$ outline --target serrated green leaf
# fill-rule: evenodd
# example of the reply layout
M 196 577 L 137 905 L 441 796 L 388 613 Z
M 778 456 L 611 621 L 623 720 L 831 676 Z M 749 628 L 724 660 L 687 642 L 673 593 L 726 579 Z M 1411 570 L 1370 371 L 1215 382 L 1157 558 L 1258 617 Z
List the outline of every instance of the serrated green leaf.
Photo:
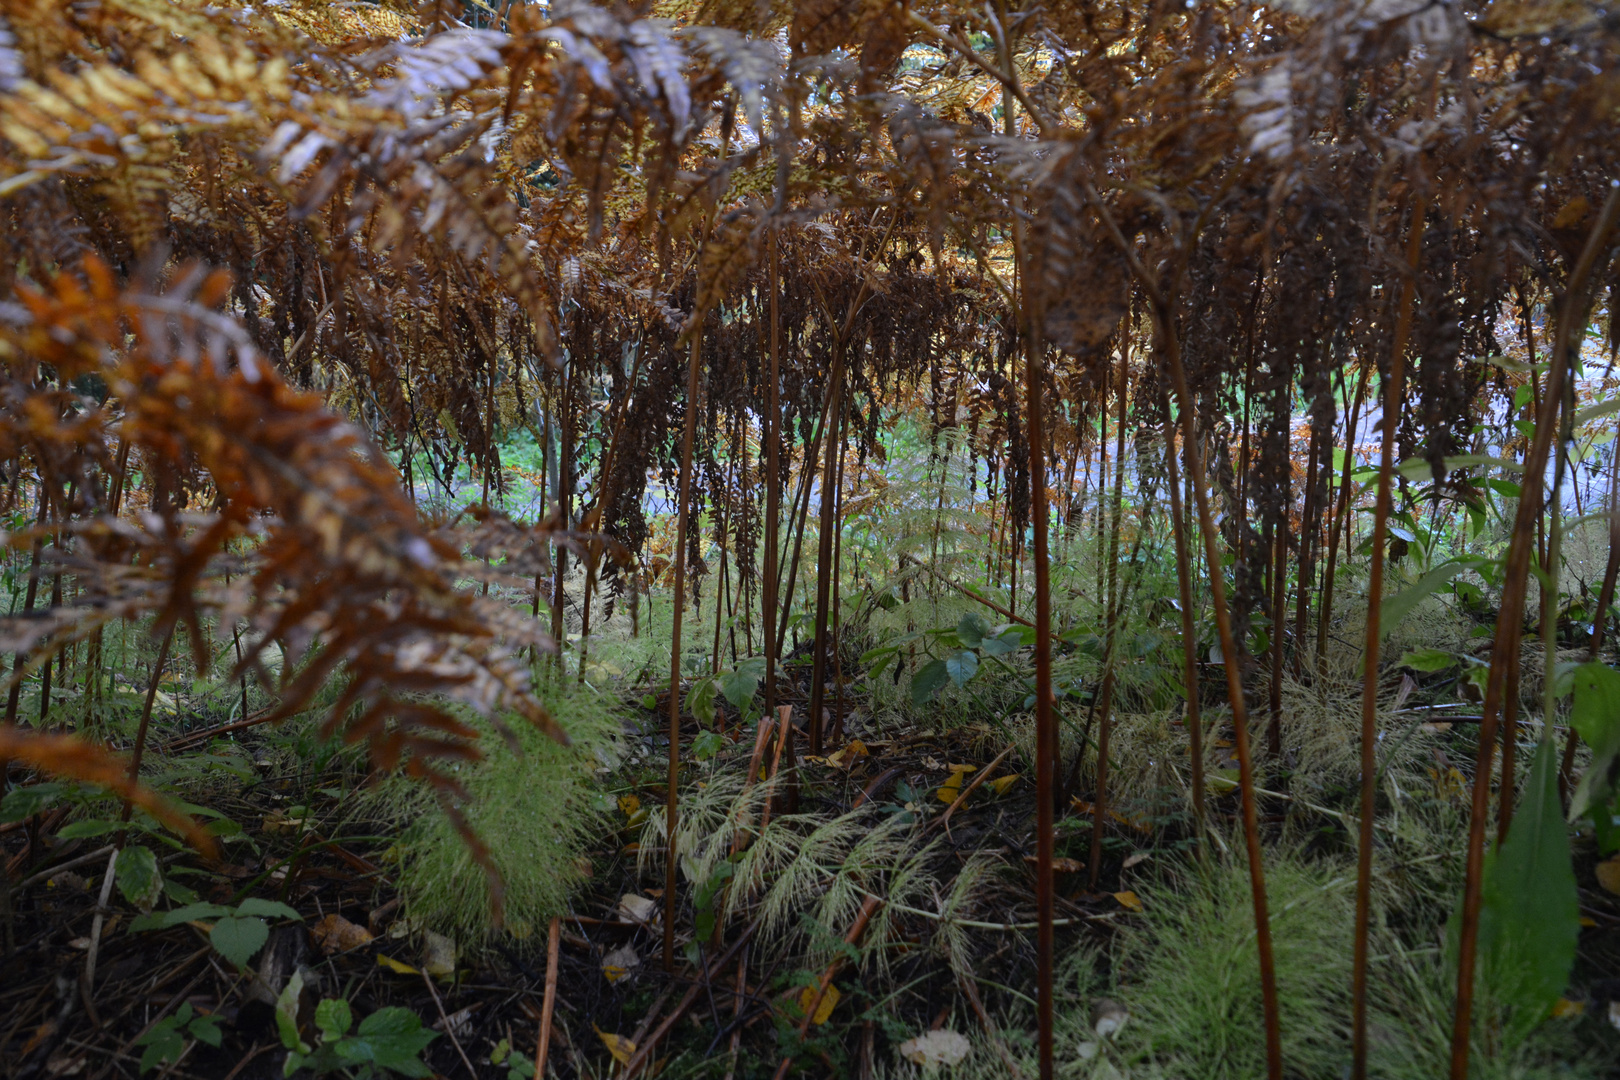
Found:
M 222 1043 L 222 1034 L 219 1028 L 220 1019 L 217 1015 L 197 1016 L 187 1026 L 188 1031 L 195 1039 L 218 1049 Z
M 705 761 L 713 758 L 725 747 L 725 740 L 718 732 L 707 730 L 699 732 L 692 742 L 692 752 L 699 761 Z
M 66 790 L 66 785 L 55 782 L 45 782 L 17 788 L 7 793 L 0 801 L 0 823 L 8 823 L 23 820 L 52 806 Z
M 316 1009 L 315 1023 L 326 1042 L 335 1042 L 347 1034 L 353 1023 L 352 1011 L 347 1000 L 340 999 L 326 999 L 320 1002 Z
M 387 1007 L 376 1011 L 362 1021 L 355 1038 L 345 1039 L 339 1046 L 339 1053 L 357 1063 L 368 1062 L 408 1077 L 430 1077 L 434 1074 L 420 1059 L 419 1054 L 438 1036 L 435 1032 L 424 1030 L 416 1014 L 402 1007 Z
M 952 681 L 959 687 L 970 681 L 977 672 L 979 664 L 978 654 L 973 651 L 965 649 L 948 657 L 945 662 L 947 673 Z
M 1471 568 L 1473 561 L 1459 559 L 1442 564 L 1430 570 L 1415 584 L 1395 595 L 1385 599 L 1381 607 L 1380 624 L 1380 636 L 1388 636 L 1418 604 L 1463 571 Z
M 148 913 L 162 893 L 162 877 L 154 854 L 150 849 L 139 845 L 132 845 L 125 848 L 117 854 L 115 865 L 116 882 L 121 893 L 130 904 Z
M 740 711 L 746 710 L 753 700 L 765 674 L 765 663 L 763 658 L 750 658 L 739 663 L 735 670 L 727 673 L 722 677 L 721 690 L 728 701 Z
M 262 918 L 229 916 L 218 919 L 210 933 L 210 940 L 216 950 L 239 968 L 245 968 L 248 962 L 265 944 L 269 935 L 268 925 Z
M 962 616 L 956 628 L 956 634 L 962 646 L 969 649 L 978 647 L 983 639 L 991 635 L 991 629 L 986 620 L 975 612 L 969 612 Z
M 996 657 L 1010 654 L 1015 652 L 1025 644 L 1024 637 L 1019 628 L 1010 628 L 995 636 L 986 638 L 980 644 L 981 651 L 988 657 Z

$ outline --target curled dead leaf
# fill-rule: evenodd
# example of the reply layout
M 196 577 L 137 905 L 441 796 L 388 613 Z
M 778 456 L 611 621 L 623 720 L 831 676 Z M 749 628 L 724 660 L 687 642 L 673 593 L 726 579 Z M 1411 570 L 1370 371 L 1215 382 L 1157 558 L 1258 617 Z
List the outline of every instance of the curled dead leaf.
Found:
M 373 940 L 373 935 L 366 929 L 334 913 L 325 916 L 311 928 L 311 935 L 318 947 L 328 956 L 362 947 Z
M 912 1063 L 934 1068 L 955 1066 L 965 1060 L 971 1050 L 971 1044 L 966 1037 L 955 1031 L 943 1029 L 929 1032 L 902 1043 L 899 1048 L 901 1055 Z

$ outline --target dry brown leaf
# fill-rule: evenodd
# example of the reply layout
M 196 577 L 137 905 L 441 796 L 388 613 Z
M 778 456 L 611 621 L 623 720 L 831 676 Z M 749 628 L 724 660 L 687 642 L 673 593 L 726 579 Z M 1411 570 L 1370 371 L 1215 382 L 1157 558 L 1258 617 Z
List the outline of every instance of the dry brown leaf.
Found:
M 318 947 L 327 955 L 350 951 L 363 946 L 374 940 L 373 935 L 366 929 L 334 913 L 325 916 L 311 928 L 311 935 Z
M 1612 894 L 1620 895 L 1620 855 L 1599 863 L 1595 867 L 1596 878 L 1602 888 Z

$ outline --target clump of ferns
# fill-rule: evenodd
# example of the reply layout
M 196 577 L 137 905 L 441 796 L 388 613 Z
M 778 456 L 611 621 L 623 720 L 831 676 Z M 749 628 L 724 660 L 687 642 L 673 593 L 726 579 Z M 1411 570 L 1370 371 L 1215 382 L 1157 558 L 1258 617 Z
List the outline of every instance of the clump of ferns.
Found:
M 718 777 L 683 793 L 677 827 L 677 857 L 683 879 L 695 887 L 711 880 L 717 867 L 739 848 L 722 910 L 726 923 L 758 917 L 761 938 L 783 946 L 806 936 L 806 927 L 815 927 L 806 946 L 809 961 L 823 964 L 832 958 L 868 896 L 879 896 L 887 902 L 872 918 L 863 939 L 862 955 L 884 969 L 905 908 L 930 895 L 932 846 L 923 840 L 915 825 L 898 816 L 883 817 L 874 807 L 833 815 L 802 813 L 773 815 L 763 829 L 758 825 L 769 799 L 784 790 L 787 778 L 781 777 L 745 787 L 743 777 Z M 637 869 L 645 876 L 661 871 L 667 851 L 665 814 L 655 810 L 642 828 Z

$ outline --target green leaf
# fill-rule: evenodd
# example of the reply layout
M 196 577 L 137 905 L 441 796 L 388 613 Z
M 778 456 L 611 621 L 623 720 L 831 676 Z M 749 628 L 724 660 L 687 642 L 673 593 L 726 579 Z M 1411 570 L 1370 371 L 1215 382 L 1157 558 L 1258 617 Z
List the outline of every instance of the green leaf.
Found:
M 950 679 L 945 660 L 935 659 L 926 664 L 911 677 L 911 695 L 914 706 L 920 707 L 931 701 Z
M 657 707 L 657 699 L 655 695 L 651 694 L 647 694 L 642 696 L 641 703 L 643 708 L 649 711 L 654 711 Z
M 899 646 L 891 644 L 873 648 L 860 656 L 859 662 L 862 666 L 866 666 L 886 657 L 892 657 L 898 652 Z
M 50 807 L 66 791 L 66 785 L 54 782 L 45 782 L 17 788 L 7 793 L 0 801 L 0 823 L 8 823 L 23 820 Z
M 155 856 L 151 850 L 143 846 L 134 845 L 125 848 L 117 854 L 115 868 L 116 881 L 121 893 L 129 903 L 145 912 L 150 911 L 162 892 L 162 878 Z
M 964 650 L 951 655 L 945 662 L 947 673 L 952 681 L 959 687 L 965 685 L 977 673 L 979 663 L 978 654 L 970 650 Z
M 327 1042 L 336 1042 L 348 1033 L 353 1023 L 352 1013 L 348 1002 L 344 999 L 326 999 L 320 1002 L 316 1009 L 315 1024 L 322 1034 L 323 1040 Z
M 707 677 L 698 681 L 688 692 L 685 709 L 705 725 L 711 725 L 715 722 L 714 703 L 718 689 L 714 677 Z
M 419 1054 L 438 1036 L 435 1032 L 423 1030 L 420 1019 L 411 1010 L 401 1007 L 386 1007 L 373 1013 L 361 1022 L 356 1037 L 344 1039 L 337 1047 L 339 1056 L 354 1064 L 370 1063 L 408 1077 L 424 1078 L 433 1076 L 433 1072 L 420 1059 Z
M 165 876 L 162 882 L 163 893 L 173 902 L 184 905 L 195 903 L 198 899 L 198 894 L 193 890 Z
M 58 835 L 59 839 L 73 839 L 97 837 L 117 831 L 121 826 L 120 822 L 102 819 L 94 819 L 69 823 L 59 830 Z
M 190 1003 L 184 1003 L 175 1015 L 167 1017 L 157 1023 L 135 1042 L 145 1047 L 140 1062 L 140 1072 L 144 1073 L 165 1063 L 177 1060 L 184 1051 L 184 1041 L 180 1033 L 180 1027 L 185 1021 L 180 1014 L 189 1019 L 191 1008 Z
M 745 660 L 739 663 L 734 671 L 726 673 L 722 678 L 721 690 L 728 701 L 740 711 L 744 711 L 752 701 L 765 675 L 765 660 L 757 657 Z
M 874 680 L 882 675 L 898 658 L 898 650 L 880 650 L 880 655 L 876 663 L 869 669 L 867 678 Z
M 1614 413 L 1620 410 L 1620 397 L 1616 397 L 1577 411 L 1574 422 L 1578 426 Z
M 1025 644 L 1023 635 L 1017 627 L 1006 630 L 994 637 L 985 638 L 979 646 L 986 657 L 996 657 L 1010 654 L 1016 651 Z
M 190 904 L 165 912 L 156 912 L 138 917 L 132 921 L 129 928 L 130 932 L 137 932 L 164 929 L 194 920 L 223 917 L 232 913 L 232 909 L 214 903 L 203 902 Z
M 1458 661 L 1455 655 L 1444 650 L 1430 648 L 1415 650 L 1405 653 L 1398 662 L 1400 666 L 1409 667 L 1418 672 L 1429 673 L 1446 670 L 1457 665 Z
M 1453 560 L 1436 567 L 1423 576 L 1416 584 L 1383 601 L 1380 618 L 1380 636 L 1387 636 L 1423 600 L 1444 585 L 1459 573 L 1471 567 L 1472 560 Z
M 974 612 L 969 612 L 960 619 L 956 629 L 957 637 L 965 648 L 977 648 L 984 639 L 991 635 L 991 629 L 985 619 Z
M 303 916 L 285 903 L 257 898 L 250 898 L 243 901 L 237 908 L 235 914 L 239 916 L 259 916 L 267 918 L 284 918 L 294 920 L 302 920 Z
M 1519 498 L 1523 492 L 1520 484 L 1513 482 L 1495 478 L 1484 478 L 1483 483 L 1498 495 L 1509 498 Z
M 704 761 L 714 758 L 725 746 L 725 740 L 717 731 L 705 730 L 698 733 L 692 744 L 692 751 L 697 760 Z
M 219 1028 L 220 1019 L 217 1015 L 197 1016 L 187 1026 L 188 1031 L 195 1039 L 218 1049 L 222 1043 L 222 1034 Z
M 1500 1001 L 1514 1008 L 1508 1028 L 1511 1041 L 1517 1041 L 1547 1017 L 1566 988 L 1575 957 L 1579 927 L 1579 903 L 1567 828 L 1563 819 L 1557 785 L 1557 754 L 1552 739 L 1545 739 L 1539 746 L 1506 842 L 1487 861 L 1483 880 L 1479 933 L 1481 973 Z
M 1584 741 L 1592 748 L 1592 757 L 1571 800 L 1570 817 L 1572 821 L 1586 814 L 1595 806 L 1601 807 L 1609 802 L 1620 767 L 1620 672 L 1596 661 L 1580 665 L 1573 674 L 1573 702 L 1570 721 Z
M 296 1053 L 308 1054 L 311 1048 L 301 1040 L 298 1028 L 298 1015 L 300 999 L 304 984 L 301 971 L 295 970 L 276 1001 L 275 1014 L 277 1028 L 283 1047 Z
M 249 959 L 263 947 L 269 937 L 269 927 L 263 919 L 255 917 L 223 917 L 216 922 L 210 934 L 210 941 L 219 953 L 240 968 L 245 968 Z

